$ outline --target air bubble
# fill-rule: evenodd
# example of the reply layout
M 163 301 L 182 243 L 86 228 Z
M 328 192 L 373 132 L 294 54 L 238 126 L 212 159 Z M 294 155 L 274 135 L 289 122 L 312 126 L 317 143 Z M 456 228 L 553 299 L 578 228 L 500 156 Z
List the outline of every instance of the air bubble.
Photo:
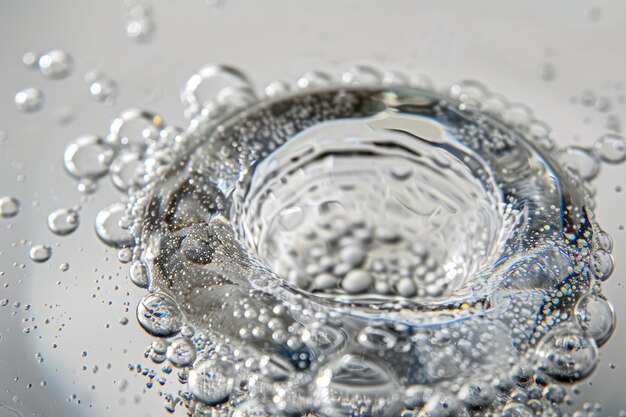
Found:
M 380 85 L 384 76 L 381 71 L 373 66 L 361 64 L 349 66 L 343 73 L 341 79 L 342 83 L 348 85 Z
M 41 74 L 48 78 L 55 79 L 61 79 L 70 75 L 73 67 L 73 59 L 68 53 L 61 50 L 52 50 L 40 56 L 38 62 L 38 67 Z
M 565 329 L 560 329 L 551 331 L 538 345 L 536 351 L 539 367 L 548 375 L 558 381 L 562 382 L 573 383 L 585 378 L 592 373 L 596 366 L 598 361 L 598 352 L 595 343 L 575 332 Z
M 234 378 L 231 371 L 233 365 L 221 361 L 213 360 L 205 360 L 195 366 L 193 370 L 189 372 L 189 381 L 188 379 L 189 390 L 195 399 L 209 405 L 216 405 L 227 401 L 230 397 L 233 391 L 235 384 Z
M 588 335 L 594 339 L 598 347 L 602 346 L 610 337 L 615 329 L 616 321 L 616 315 L 612 305 L 602 296 L 590 294 L 582 297 L 578 302 L 575 309 L 575 314 L 578 322 Z
M 200 69 L 193 75 L 188 80 L 183 87 L 180 94 L 180 98 L 185 108 L 185 117 L 190 119 L 199 113 L 202 108 L 209 103 L 217 103 L 220 94 L 224 95 L 224 91 L 229 88 L 235 88 L 234 91 L 243 92 L 249 96 L 253 95 L 251 88 L 251 84 L 243 73 L 236 69 L 225 65 L 211 64 Z
M 64 164 L 67 171 L 73 176 L 77 178 L 97 178 L 107 173 L 114 154 L 114 151 L 100 138 L 94 135 L 84 135 L 75 139 L 66 146 L 64 154 Z
M 124 111 L 121 115 L 114 119 L 110 126 L 110 132 L 105 141 L 116 149 L 122 148 L 142 152 L 150 145 L 156 142 L 160 136 L 160 132 L 164 126 L 163 119 L 159 115 L 149 112 L 136 109 L 129 109 Z
M 30 113 L 38 111 L 43 107 L 45 99 L 44 95 L 42 91 L 36 88 L 27 88 L 20 91 L 16 94 L 14 99 L 17 109 L 25 113 Z
M 48 217 L 48 227 L 50 231 L 60 236 L 68 235 L 75 231 L 79 225 L 79 215 L 77 211 L 73 209 L 60 209 L 51 213 Z
M 179 332 L 182 324 L 182 315 L 175 301 L 165 294 L 159 293 L 150 293 L 143 297 L 138 306 L 137 311 L 137 318 L 141 326 L 151 335 L 161 337 L 169 337 Z
M 31 248 L 29 252 L 30 257 L 34 262 L 41 263 L 45 262 L 50 259 L 52 254 L 52 250 L 50 246 L 46 245 L 36 245 Z
M 88 85 L 90 95 L 95 101 L 103 103 L 107 105 L 113 105 L 119 93 L 119 89 L 118 85 L 115 81 L 99 71 L 92 71 L 85 76 L 85 79 Z
M 110 246 L 121 248 L 132 244 L 133 240 L 127 225 L 124 225 L 124 218 L 126 214 L 126 205 L 122 203 L 114 203 L 98 213 L 95 224 L 97 235 L 103 242 Z
M 0 198 L 0 217 L 5 218 L 11 218 L 17 216 L 20 210 L 21 206 L 20 202 L 15 198 L 11 196 L 5 196 Z
M 594 145 L 594 150 L 600 159 L 606 162 L 615 164 L 623 162 L 626 160 L 626 140 L 621 136 L 614 134 L 606 134 L 596 141 Z
M 179 367 L 184 367 L 192 364 L 196 357 L 196 353 L 195 346 L 186 338 L 178 338 L 173 340 L 170 345 L 167 349 L 167 358 L 174 366 Z
M 131 264 L 130 271 L 130 278 L 133 283 L 139 287 L 144 288 L 148 288 L 150 280 L 149 279 L 149 273 L 147 268 L 143 261 L 136 261 Z
M 311 70 L 313 71 L 308 71 L 304 74 L 296 81 L 296 85 L 301 89 L 325 87 L 333 84 L 333 78 L 327 73 L 323 71 L 315 70 Z
M 570 146 L 557 153 L 557 157 L 562 166 L 569 169 L 583 180 L 590 180 L 596 177 L 599 172 L 599 163 L 592 153 L 587 149 L 575 146 Z

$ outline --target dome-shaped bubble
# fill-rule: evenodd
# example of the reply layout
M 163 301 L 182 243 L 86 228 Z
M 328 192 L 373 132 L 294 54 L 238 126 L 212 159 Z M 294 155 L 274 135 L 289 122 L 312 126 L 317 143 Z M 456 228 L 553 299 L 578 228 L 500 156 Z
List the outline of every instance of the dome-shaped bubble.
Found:
M 137 318 L 142 327 L 149 333 L 154 336 L 165 337 L 171 336 L 179 332 L 182 324 L 182 315 L 175 301 L 168 296 L 162 293 L 150 293 L 143 297 L 138 306 L 137 311 Z
M 626 160 L 626 140 L 624 137 L 611 133 L 602 136 L 594 143 L 594 150 L 600 159 L 606 162 L 615 164 L 620 163 Z
M 234 372 L 234 364 L 227 362 L 216 360 L 205 360 L 195 365 L 194 369 L 190 370 L 188 384 L 190 393 L 198 400 L 209 405 L 215 405 L 227 401 L 232 394 L 235 385 Z
M 537 346 L 535 354 L 537 358 L 539 368 L 549 376 L 560 382 L 564 382 L 573 383 L 585 378 L 592 373 L 598 362 L 598 351 L 595 343 L 577 332 L 566 328 L 556 329 L 547 334 L 541 342 Z
M 64 154 L 64 164 L 67 171 L 73 176 L 77 178 L 93 178 L 101 176 L 107 173 L 114 154 L 113 149 L 109 146 L 100 138 L 94 135 L 84 135 L 75 139 L 66 146 Z
M 578 302 L 575 309 L 575 315 L 579 323 L 589 337 L 593 338 L 598 346 L 602 346 L 610 337 L 615 329 L 616 321 L 616 315 L 613 307 L 610 302 L 600 295 L 589 294 L 582 297 Z

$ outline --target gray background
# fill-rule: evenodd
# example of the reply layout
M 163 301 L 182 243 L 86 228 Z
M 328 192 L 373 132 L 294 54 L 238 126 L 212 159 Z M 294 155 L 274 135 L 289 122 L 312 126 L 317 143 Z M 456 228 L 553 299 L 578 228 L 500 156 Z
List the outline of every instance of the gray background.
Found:
M 159 112 L 168 123 L 185 126 L 178 94 L 182 84 L 199 66 L 211 62 L 227 63 L 243 69 L 259 87 L 274 79 L 292 80 L 308 69 L 325 68 L 336 72 L 350 62 L 367 62 L 429 75 L 439 87 L 467 77 L 480 80 L 512 101 L 527 103 L 538 117 L 553 126 L 558 142 L 589 145 L 603 133 L 606 114 L 625 117 L 626 55 L 624 51 L 626 2 L 545 1 L 286 1 L 151 1 L 156 29 L 150 42 L 138 43 L 126 37 L 124 25 L 129 6 L 121 1 L 3 1 L 0 5 L 0 129 L 9 135 L 0 146 L 0 195 L 15 195 L 23 204 L 22 212 L 13 220 L 0 219 L 0 299 L 10 299 L 10 305 L 0 308 L 0 416 L 157 416 L 165 414 L 159 393 L 177 391 L 176 374 L 170 375 L 165 386 L 146 387 L 147 378 L 127 369 L 130 363 L 160 369 L 142 356 L 150 341 L 134 320 L 134 308 L 142 293 L 126 278 L 126 268 L 115 260 L 116 254 L 98 241 L 93 230 L 94 215 L 107 204 L 121 197 L 106 180 L 94 196 L 84 200 L 62 168 L 62 154 L 66 142 L 83 133 L 106 134 L 110 120 L 126 108 L 139 107 Z M 616 307 L 619 322 L 616 334 L 602 350 L 602 360 L 595 375 L 581 384 L 577 404 L 587 401 L 603 404 L 601 415 L 615 415 L 626 406 L 626 361 L 622 352 L 626 337 L 626 293 L 621 283 L 625 268 L 626 234 L 617 227 L 626 223 L 626 193 L 615 189 L 624 185 L 626 166 L 606 167 L 595 182 L 598 193 L 598 220 L 615 239 L 616 270 L 604 289 Z M 44 52 L 54 47 L 68 51 L 75 59 L 74 73 L 65 80 L 49 80 L 23 66 L 21 56 L 28 51 Z M 99 103 L 90 98 L 84 74 L 97 67 L 117 82 L 121 91 L 114 107 Z M 74 234 L 62 238 L 52 235 L 45 226 L 49 211 L 81 203 L 81 226 Z M 43 110 L 32 115 L 18 112 L 12 100 L 17 91 L 29 86 L 41 88 L 47 96 Z M 581 95 L 588 90 L 611 99 L 613 107 L 607 114 L 579 104 Z M 47 263 L 35 264 L 27 258 L 31 242 L 53 245 L 54 254 Z M 539 74 L 546 63 L 554 66 L 556 75 L 553 81 L 544 81 Z M 59 123 L 61 113 L 73 115 L 70 123 Z M 63 261 L 71 265 L 66 273 L 58 269 Z M 124 316 L 131 320 L 125 327 L 118 322 Z

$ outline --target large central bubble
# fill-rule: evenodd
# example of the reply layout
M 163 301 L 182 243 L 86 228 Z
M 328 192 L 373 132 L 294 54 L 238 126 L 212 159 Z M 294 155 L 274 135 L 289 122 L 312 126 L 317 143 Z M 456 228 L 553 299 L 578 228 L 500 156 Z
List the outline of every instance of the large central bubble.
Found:
M 544 412 L 557 416 L 562 384 L 582 380 L 594 370 L 598 360 L 597 347 L 607 340 L 615 324 L 610 304 L 601 296 L 599 283 L 611 273 L 610 241 L 593 220 L 592 203 L 580 179 L 556 162 L 558 153 L 544 135 L 538 138 L 515 112 L 481 111 L 474 84 L 450 96 L 408 87 L 317 87 L 254 102 L 245 80 L 236 70 L 207 72 L 238 81 L 221 92 L 221 102 L 200 105 L 191 92 L 183 96 L 199 114 L 179 141 L 149 149 L 145 166 L 155 168 L 147 186 L 133 195 L 133 232 L 136 242 L 131 278 L 151 290 L 138 307 L 138 320 L 151 335 L 168 339 L 167 358 L 185 371 L 189 392 L 182 396 L 191 413 L 210 416 L 237 411 L 241 415 L 312 414 L 327 416 L 464 415 Z M 542 401 L 523 393 L 531 390 L 547 393 Z

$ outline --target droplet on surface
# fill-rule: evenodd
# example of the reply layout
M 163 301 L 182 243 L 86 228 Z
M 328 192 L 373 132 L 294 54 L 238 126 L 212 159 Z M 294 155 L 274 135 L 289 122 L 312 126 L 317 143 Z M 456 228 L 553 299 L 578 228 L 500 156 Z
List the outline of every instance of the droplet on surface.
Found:
M 48 217 L 48 227 L 50 231 L 58 235 L 62 236 L 70 234 L 78 228 L 79 224 L 79 215 L 77 211 L 73 209 L 60 209 L 51 213 Z
M 64 165 L 69 174 L 77 178 L 97 178 L 107 173 L 113 157 L 114 151 L 100 138 L 94 135 L 84 135 L 75 139 L 66 146 L 64 154 Z
M 149 334 L 159 337 L 169 337 L 179 332 L 182 324 L 182 315 L 175 301 L 165 294 L 159 293 L 150 293 L 143 297 L 138 306 L 137 311 L 137 318 L 140 324 Z
M 40 56 L 38 62 L 38 67 L 41 74 L 48 78 L 55 79 L 61 79 L 67 77 L 71 73 L 73 66 L 73 59 L 67 52 L 60 50 L 52 50 Z
M 0 198 L 0 217 L 5 218 L 11 218 L 17 216 L 20 210 L 21 206 L 20 202 L 14 197 L 10 196 L 5 196 Z
M 103 242 L 113 247 L 120 248 L 132 245 L 133 241 L 132 237 L 128 229 L 128 225 L 124 224 L 126 212 L 126 205 L 122 203 L 114 203 L 98 213 L 95 224 L 97 234 Z
M 205 360 L 197 365 L 190 371 L 188 380 L 189 390 L 197 400 L 209 405 L 215 405 L 224 402 L 230 398 L 234 387 L 234 379 L 231 375 L 232 364 L 230 365 L 220 361 L 212 360 Z
M 52 254 L 52 250 L 50 246 L 46 245 L 36 245 L 31 248 L 29 252 L 30 257 L 34 262 L 41 263 L 45 262 L 50 259 Z
M 559 152 L 557 157 L 561 165 L 571 170 L 583 180 L 590 180 L 596 177 L 599 171 L 599 163 L 592 153 L 587 149 L 575 146 L 570 146 Z
M 597 365 L 599 357 L 596 344 L 578 333 L 565 329 L 558 329 L 549 333 L 537 346 L 536 351 L 539 368 L 557 381 L 571 383 L 581 380 L 591 374 Z
M 605 162 L 617 164 L 626 160 L 626 141 L 623 137 L 616 134 L 606 134 L 597 140 L 594 145 L 594 150 L 599 157 Z
M 578 302 L 576 306 L 575 313 L 578 322 L 588 335 L 594 339 L 598 347 L 602 346 L 611 336 L 615 328 L 616 322 L 616 314 L 610 302 L 603 297 L 591 294 L 582 297 Z
M 14 100 L 17 108 L 21 111 L 25 113 L 32 113 L 40 110 L 44 106 L 45 97 L 42 91 L 36 88 L 25 88 L 17 93 Z

